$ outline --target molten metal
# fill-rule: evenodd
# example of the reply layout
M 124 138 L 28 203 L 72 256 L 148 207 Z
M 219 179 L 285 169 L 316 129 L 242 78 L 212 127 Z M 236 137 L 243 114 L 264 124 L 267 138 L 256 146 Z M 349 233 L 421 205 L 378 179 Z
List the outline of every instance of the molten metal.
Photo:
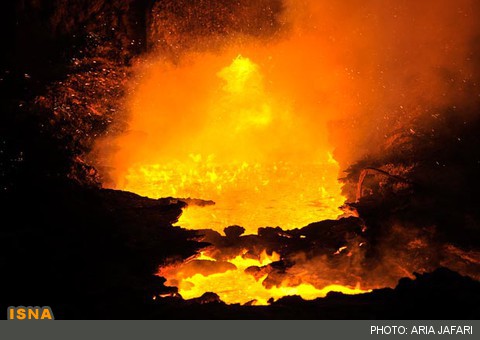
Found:
M 280 226 L 285 229 L 301 227 L 311 222 L 329 218 L 336 218 L 341 213 L 338 208 L 344 201 L 337 178 L 339 167 L 328 149 L 312 150 L 312 146 L 304 142 L 305 134 L 302 121 L 292 110 L 288 100 L 279 100 L 266 90 L 265 80 L 258 65 L 246 57 L 238 56 L 230 65 L 217 71 L 215 79 L 208 90 L 202 89 L 205 98 L 198 98 L 198 112 L 183 113 L 182 109 L 189 112 L 190 107 L 176 98 L 172 99 L 173 92 L 157 85 L 163 81 L 171 82 L 176 86 L 175 93 L 190 94 L 192 84 L 175 82 L 172 78 L 181 76 L 183 71 L 163 69 L 146 78 L 134 96 L 132 130 L 146 131 L 147 136 L 133 140 L 129 137 L 125 142 L 137 146 L 140 153 L 146 148 L 154 154 L 136 155 L 136 161 L 121 148 L 119 157 L 127 158 L 126 171 L 117 182 L 117 188 L 134 192 L 154 198 L 163 197 L 196 198 L 215 201 L 216 205 L 203 207 L 189 206 L 180 218 L 179 225 L 191 229 L 202 229 L 209 228 L 219 231 L 230 225 L 241 225 L 254 234 L 259 226 Z M 163 139 L 157 149 L 144 146 L 153 138 Z M 173 137 L 167 124 L 175 124 L 174 118 L 178 119 L 180 127 Z M 192 125 L 182 130 L 182 113 L 186 115 Z M 153 126 L 144 126 L 149 120 Z M 175 115 L 168 118 L 163 115 Z
M 216 201 L 215 205 L 197 206 L 190 204 L 177 223 L 181 226 L 192 229 L 213 229 L 219 231 L 230 225 L 244 226 L 248 233 L 256 233 L 258 226 L 280 226 L 284 229 L 298 228 L 319 220 L 337 218 L 341 212 L 338 207 L 345 202 L 337 177 L 339 167 L 328 148 L 311 143 L 313 136 L 308 136 L 304 121 L 294 110 L 293 99 L 280 98 L 266 88 L 267 83 L 258 65 L 248 58 L 238 55 L 228 66 L 215 69 L 216 59 L 203 61 L 182 67 L 174 67 L 162 64 L 142 80 L 132 99 L 131 133 L 119 138 L 120 149 L 117 155 L 117 165 L 124 169 L 115 181 L 118 188 L 154 198 L 165 197 L 192 198 Z M 265 305 L 270 298 L 276 299 L 288 295 L 300 295 L 307 300 L 320 297 L 333 290 L 351 294 L 364 292 L 359 288 L 336 285 L 318 288 L 308 283 L 294 285 L 284 281 L 280 286 L 266 288 L 263 283 L 267 274 L 260 278 L 244 271 L 251 266 L 262 267 L 280 259 L 276 253 L 269 256 L 264 253 L 260 259 L 247 259 L 242 254 L 221 264 L 221 272 L 209 272 L 207 268 L 215 267 L 218 263 L 202 254 L 188 271 L 184 265 L 161 268 L 159 275 L 168 278 L 167 284 L 177 286 L 183 298 L 196 298 L 207 292 L 215 292 L 227 303 L 252 303 Z M 200 85 L 190 82 L 189 76 L 199 74 Z
M 298 295 L 307 300 L 323 297 L 332 291 L 340 292 L 346 294 L 358 294 L 368 292 L 367 290 L 362 290 L 358 284 L 356 288 L 333 284 L 319 289 L 311 284 L 305 283 L 294 285 L 284 282 L 279 286 L 267 288 L 263 282 L 266 278 L 267 274 L 259 278 L 249 274 L 247 269 L 253 267 L 264 267 L 281 258 L 275 253 L 269 256 L 264 251 L 258 259 L 246 258 L 241 254 L 227 262 L 233 264 L 233 268 L 208 275 L 204 273 L 193 273 L 185 268 L 185 263 L 177 266 L 169 266 L 162 268 L 158 274 L 167 278 L 167 285 L 177 286 L 182 297 L 186 299 L 198 298 L 207 292 L 215 292 L 225 303 L 249 303 L 255 305 L 267 305 L 270 299 L 276 300 L 284 296 Z M 193 260 L 200 263 L 204 261 L 211 264 L 215 264 L 216 260 L 202 253 L 199 257 Z

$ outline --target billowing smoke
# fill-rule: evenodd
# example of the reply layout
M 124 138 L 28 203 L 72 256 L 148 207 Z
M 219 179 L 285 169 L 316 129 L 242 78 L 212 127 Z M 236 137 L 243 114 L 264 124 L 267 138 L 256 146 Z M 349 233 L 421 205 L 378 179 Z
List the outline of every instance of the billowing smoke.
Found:
M 447 1 L 399 1 L 388 3 L 380 1 L 348 1 L 333 5 L 322 1 L 306 1 L 299 11 L 294 0 L 290 6 L 297 11 L 288 11 L 315 37 L 318 50 L 331 57 L 331 73 L 339 74 L 344 83 L 335 89 L 344 97 L 333 97 L 326 90 L 326 96 L 335 100 L 335 111 L 331 117 L 331 140 L 336 149 L 335 156 L 345 167 L 367 155 L 381 157 L 399 134 L 404 132 L 407 138 L 423 132 L 432 133 L 447 120 L 452 119 L 467 123 L 476 117 L 472 115 L 472 108 L 478 108 L 479 101 L 478 76 L 478 54 L 479 24 L 475 18 L 480 11 L 479 4 L 474 1 L 459 1 L 454 3 Z M 458 143 L 452 138 L 451 143 Z

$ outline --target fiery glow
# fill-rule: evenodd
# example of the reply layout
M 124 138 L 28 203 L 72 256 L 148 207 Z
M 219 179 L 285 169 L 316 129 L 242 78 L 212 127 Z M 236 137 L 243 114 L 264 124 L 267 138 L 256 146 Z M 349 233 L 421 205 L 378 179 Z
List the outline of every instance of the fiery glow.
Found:
M 214 292 L 226 303 L 238 303 L 242 304 L 249 303 L 256 305 L 267 305 L 270 299 L 276 300 L 285 296 L 298 295 L 307 300 L 325 296 L 330 292 L 334 291 L 346 294 L 358 294 L 368 292 L 358 287 L 350 287 L 334 284 L 319 289 L 308 283 L 302 283 L 298 285 L 290 285 L 285 281 L 281 285 L 268 288 L 264 285 L 267 273 L 257 278 L 248 272 L 247 268 L 266 266 L 280 259 L 278 254 L 274 253 L 269 256 L 264 250 L 258 259 L 247 258 L 242 254 L 226 262 L 235 266 L 228 267 L 220 264 L 216 273 L 196 273 L 188 268 L 188 262 L 175 266 L 163 267 L 158 274 L 167 278 L 167 285 L 173 285 L 178 287 L 180 295 L 186 299 L 198 298 L 207 292 Z M 202 254 L 194 260 L 198 265 L 192 268 L 201 267 L 218 263 L 215 259 Z
M 154 198 L 162 197 L 195 198 L 214 201 L 216 205 L 187 207 L 178 224 L 189 229 L 211 228 L 220 231 L 228 225 L 242 225 L 252 234 L 261 226 L 281 226 L 286 229 L 301 227 L 313 221 L 337 217 L 340 213 L 339 207 L 344 202 L 337 179 L 339 168 L 328 149 L 315 150 L 306 141 L 307 135 L 303 120 L 293 112 L 291 99 L 273 95 L 268 91 L 260 67 L 248 58 L 238 55 L 229 66 L 216 68 L 209 66 L 210 73 L 204 75 L 210 87 L 206 89 L 203 84 L 193 85 L 187 81 L 173 84 L 177 88 L 169 89 L 158 85 L 163 79 L 178 78 L 188 73 L 205 72 L 204 68 L 207 62 L 171 69 L 164 65 L 149 77 L 144 78 L 133 98 L 131 127 L 143 132 L 133 132 L 120 138 L 123 148 L 117 156 L 125 170 L 116 181 L 116 187 Z M 195 96 L 192 100 L 199 104 L 192 107 L 184 104 L 178 94 Z M 137 154 L 131 156 L 128 149 L 137 147 Z M 214 58 L 208 64 L 218 65 L 218 60 Z M 173 126 L 179 126 L 174 135 L 170 130 Z M 185 122 L 182 110 L 189 111 Z M 155 130 L 145 124 L 153 124 L 159 131 Z M 158 145 L 158 149 L 148 144 Z
M 262 34 L 249 36 L 238 35 L 232 27 L 203 27 L 200 18 L 212 23 L 223 22 L 211 19 L 229 12 L 201 12 L 193 3 L 186 16 L 181 12 L 159 13 L 158 30 L 151 30 L 152 44 L 159 42 L 159 52 L 154 52 L 130 71 L 136 75 L 126 101 L 126 121 L 113 123 L 106 138 L 98 142 L 93 157 L 107 187 L 131 191 L 152 198 L 162 197 L 193 198 L 214 201 L 216 205 L 190 204 L 177 224 L 188 229 L 213 229 L 220 232 L 229 225 L 241 225 L 251 234 L 264 226 L 280 226 L 284 229 L 294 229 L 315 221 L 336 218 L 344 201 L 337 178 L 340 170 L 337 159 L 345 169 L 368 156 L 383 162 L 383 154 L 398 133 L 417 134 L 409 125 L 425 120 L 425 130 L 437 134 L 429 122 L 437 119 L 443 107 L 454 113 L 462 103 L 470 103 L 476 68 L 471 48 L 478 35 L 475 1 L 443 1 L 399 2 L 387 7 L 382 1 L 345 2 L 284 0 L 275 21 L 264 22 L 276 32 L 265 41 Z M 327 266 L 330 274 L 324 274 L 323 259 L 298 261 L 292 269 L 302 284 L 284 283 L 267 289 L 263 284 L 266 276 L 258 277 L 244 271 L 250 266 L 264 267 L 275 258 L 248 259 L 242 255 L 224 262 L 203 256 L 186 263 L 162 268 L 161 273 L 186 298 L 197 297 L 206 292 L 216 292 L 227 303 L 255 301 L 264 305 L 268 299 L 294 294 L 309 298 L 325 295 L 330 289 L 356 294 L 360 289 L 342 286 L 356 281 L 355 268 L 361 266 L 361 258 L 351 254 L 351 248 L 338 244 L 332 255 L 351 259 L 347 266 Z M 416 262 L 406 267 L 397 262 L 411 263 L 405 257 L 403 243 L 392 237 L 391 245 L 401 244 L 402 249 L 386 246 L 382 251 L 391 262 L 382 263 L 363 285 L 371 288 L 373 283 L 391 282 L 415 270 Z M 232 12 L 233 22 L 243 23 L 244 14 L 256 9 L 239 5 L 241 17 Z M 309 275 L 321 278 L 323 283 L 308 279 Z M 209 36 L 219 28 L 222 37 Z
M 258 227 L 280 226 L 284 229 L 300 228 L 314 221 L 337 218 L 342 212 L 339 208 L 345 201 L 338 180 L 339 166 L 333 157 L 324 132 L 326 124 L 319 113 L 314 123 L 307 118 L 312 112 L 312 108 L 297 104 L 295 92 L 282 87 L 288 80 L 276 82 L 278 86 L 272 86 L 272 81 L 261 71 L 272 63 L 269 58 L 261 58 L 263 67 L 246 57 L 239 55 L 233 58 L 228 54 L 219 56 L 203 55 L 181 65 L 160 62 L 149 65 L 130 99 L 131 108 L 130 131 L 117 137 L 115 145 L 118 149 L 113 158 L 115 171 L 111 172 L 114 187 L 154 198 L 160 197 L 195 198 L 200 204 L 189 204 L 177 224 L 188 229 L 211 229 L 221 232 L 229 225 L 239 225 L 245 228 L 247 233 L 256 233 Z M 227 261 L 215 261 L 204 254 L 190 262 L 162 268 L 160 274 L 168 279 L 167 284 L 178 287 L 180 295 L 188 299 L 198 297 L 207 292 L 216 292 L 225 303 L 245 303 L 266 304 L 269 299 L 276 299 L 288 295 L 299 295 L 306 299 L 321 297 L 333 290 L 351 294 L 364 292 L 360 289 L 334 284 L 318 288 L 309 282 L 295 283 L 283 282 L 276 286 L 266 288 L 263 283 L 268 274 L 259 277 L 245 271 L 251 267 L 263 267 L 279 259 L 277 254 L 268 255 L 264 253 L 257 259 L 248 258 L 242 254 Z M 215 204 L 202 204 L 201 199 L 215 202 Z

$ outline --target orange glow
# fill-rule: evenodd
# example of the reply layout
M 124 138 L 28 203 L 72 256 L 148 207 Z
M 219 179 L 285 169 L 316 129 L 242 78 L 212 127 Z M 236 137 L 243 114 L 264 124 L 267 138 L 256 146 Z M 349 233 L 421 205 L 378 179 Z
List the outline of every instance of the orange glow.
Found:
M 396 1 L 388 5 L 379 0 L 357 1 L 285 0 L 273 35 L 264 41 L 262 35 L 243 36 L 226 27 L 220 37 L 212 37 L 213 44 L 206 42 L 211 36 L 198 36 L 194 30 L 170 30 L 163 32 L 169 49 L 154 51 L 132 67 L 131 87 L 125 98 L 125 113 L 110 128 L 106 137 L 98 141 L 92 157 L 106 187 L 130 191 L 153 198 L 165 197 L 192 198 L 215 201 L 214 205 L 191 205 L 184 210 L 177 225 L 190 229 L 212 229 L 221 233 L 226 226 L 237 225 L 245 227 L 247 233 L 256 233 L 258 227 L 279 226 L 284 229 L 300 228 L 312 222 L 337 218 L 342 212 L 338 209 L 345 201 L 339 182 L 340 172 L 359 160 L 385 152 L 388 141 L 400 131 L 408 132 L 411 122 L 425 120 L 425 129 L 436 116 L 438 108 L 453 108 L 470 101 L 470 90 L 477 63 L 470 49 L 478 34 L 477 5 L 474 0 Z M 342 245 L 333 255 L 351 257 L 351 265 L 335 269 L 339 275 L 327 275 L 321 259 L 298 261 L 291 271 L 299 277 L 296 283 L 283 282 L 277 287 L 265 288 L 264 278 L 244 272 L 250 266 L 263 267 L 276 260 L 276 254 L 252 260 L 242 255 L 222 262 L 203 255 L 189 262 L 161 268 L 160 273 L 187 298 L 197 297 L 206 292 L 216 292 L 225 302 L 266 304 L 268 299 L 297 294 L 307 299 L 323 296 L 333 290 L 351 294 L 364 292 L 357 287 L 347 286 L 361 261 Z M 387 264 L 361 284 L 370 288 L 379 282 L 384 285 L 412 272 L 414 268 Z M 179 19 L 196 24 L 197 13 L 207 18 L 210 13 L 198 13 L 193 6 L 188 17 Z M 404 253 L 385 248 L 393 264 Z M 311 275 L 322 279 L 322 283 L 308 279 Z
M 116 156 L 117 166 L 124 169 L 115 181 L 117 188 L 156 198 L 163 197 L 194 198 L 212 200 L 217 204 L 204 207 L 191 206 L 186 209 L 178 222 L 180 226 L 192 229 L 210 228 L 219 231 L 230 225 L 241 225 L 250 233 L 255 233 L 259 226 L 281 226 L 285 229 L 300 227 L 312 222 L 337 217 L 341 212 L 338 208 L 344 202 L 337 179 L 339 168 L 322 137 L 318 137 L 320 144 L 316 146 L 310 141 L 315 137 L 305 126 L 306 122 L 294 109 L 293 100 L 267 89 L 265 78 L 260 67 L 247 57 L 238 55 L 225 66 L 218 65 L 225 57 L 206 56 L 180 68 L 161 63 L 153 67 L 153 72 L 143 78 L 132 99 L 132 111 L 131 132 L 118 138 L 122 148 Z M 205 82 L 195 84 L 193 80 Z
M 309 105 L 298 104 L 299 91 L 291 88 L 289 77 L 279 80 L 277 72 L 264 72 L 275 64 L 272 59 L 252 52 L 262 65 L 247 57 L 226 52 L 221 55 L 202 54 L 179 66 L 160 61 L 146 66 L 146 70 L 129 99 L 131 114 L 129 124 L 130 130 L 115 139 L 117 150 L 113 158 L 112 186 L 153 198 L 161 197 L 194 198 L 215 201 L 214 205 L 186 207 L 177 225 L 191 229 L 212 229 L 220 232 L 229 225 L 242 225 L 248 233 L 256 233 L 258 227 L 280 226 L 284 229 L 300 228 L 314 221 L 337 218 L 342 212 L 339 208 L 345 201 L 338 180 L 339 168 L 326 137 L 326 118 Z M 167 284 L 178 287 L 180 294 L 187 299 L 198 297 L 207 292 L 216 292 L 225 303 L 251 303 L 265 305 L 270 298 L 277 299 L 287 295 L 299 295 L 308 300 L 324 296 L 330 291 L 338 291 L 348 294 L 363 293 L 361 289 L 334 283 L 319 288 L 308 282 L 296 283 L 283 282 L 279 285 L 266 288 L 263 283 L 268 274 L 260 278 L 244 271 L 251 266 L 262 267 L 280 259 L 276 253 L 269 257 L 265 253 L 258 259 L 249 259 L 241 255 L 221 263 L 203 255 L 191 262 L 161 268 L 159 275 L 168 279 Z M 285 48 L 280 47 L 278 53 L 280 60 Z
M 161 268 L 159 275 L 167 278 L 166 284 L 178 287 L 180 295 L 185 299 L 197 298 L 208 292 L 215 292 L 221 300 L 229 304 L 238 303 L 242 304 L 249 303 L 256 305 L 267 305 L 270 298 L 276 300 L 284 296 L 298 295 L 307 300 L 311 300 L 320 297 L 325 297 L 328 293 L 333 291 L 348 294 L 358 294 L 368 292 L 367 290 L 362 290 L 359 285 L 355 287 L 349 287 L 338 284 L 332 284 L 319 289 L 309 283 L 303 283 L 294 285 L 284 282 L 280 285 L 267 288 L 263 283 L 268 274 L 256 279 L 252 274 L 247 273 L 246 269 L 250 267 L 263 267 L 279 259 L 279 254 L 273 253 L 270 257 L 264 251 L 258 259 L 246 258 L 240 254 L 227 262 L 235 266 L 229 270 L 221 269 L 215 273 L 195 273 L 186 269 L 186 264 Z M 201 255 L 192 261 L 197 261 L 201 267 L 202 263 L 216 264 L 216 260 L 202 253 Z

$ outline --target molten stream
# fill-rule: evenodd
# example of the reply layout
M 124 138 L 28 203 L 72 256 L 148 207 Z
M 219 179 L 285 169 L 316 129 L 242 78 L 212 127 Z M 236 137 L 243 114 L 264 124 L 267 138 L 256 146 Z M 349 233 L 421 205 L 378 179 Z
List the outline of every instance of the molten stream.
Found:
M 263 252 L 258 259 L 245 258 L 241 254 L 227 262 L 235 266 L 223 272 L 210 274 L 200 273 L 193 273 L 187 268 L 188 264 L 161 268 L 159 275 L 167 278 L 166 284 L 178 287 L 179 293 L 183 298 L 188 299 L 200 297 L 206 292 L 215 292 L 221 300 L 229 304 L 238 303 L 242 304 L 249 303 L 255 305 L 267 305 L 270 299 L 276 300 L 285 296 L 298 295 L 307 300 L 323 297 L 332 291 L 348 294 L 361 294 L 369 291 L 360 289 L 360 286 L 350 287 L 334 284 L 318 289 L 312 285 L 303 283 L 292 287 L 286 282 L 270 288 L 264 287 L 263 281 L 267 278 L 267 273 L 256 279 L 252 274 L 246 272 L 247 268 L 256 267 L 263 267 L 280 259 L 278 254 L 274 253 L 270 256 Z M 199 257 L 193 260 L 201 266 L 202 262 L 214 264 L 218 261 L 202 253 Z

